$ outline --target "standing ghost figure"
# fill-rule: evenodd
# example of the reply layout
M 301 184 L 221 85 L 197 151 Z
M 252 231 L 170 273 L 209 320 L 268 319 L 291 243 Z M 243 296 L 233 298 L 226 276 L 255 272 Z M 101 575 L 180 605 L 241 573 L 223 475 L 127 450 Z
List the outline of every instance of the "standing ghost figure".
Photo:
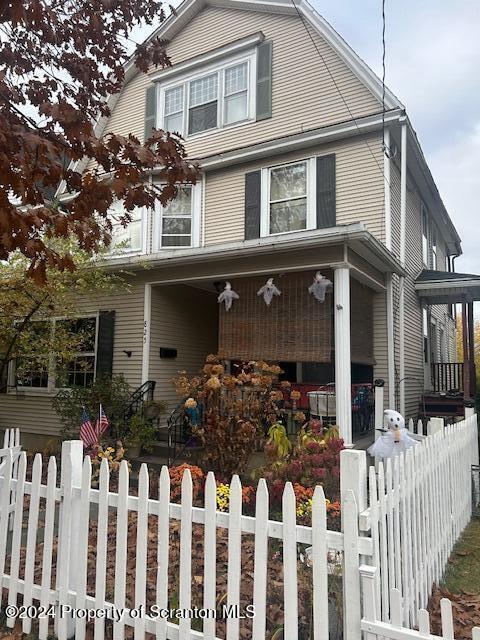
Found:
M 281 295 L 281 291 L 273 284 L 273 278 L 269 278 L 265 284 L 258 290 L 257 295 L 259 296 L 263 296 L 266 305 L 269 306 L 271 303 L 274 295 L 279 296 Z
M 392 410 L 385 410 L 384 415 L 384 425 L 386 429 L 386 433 L 376 440 L 376 442 L 368 449 L 368 453 L 372 456 L 380 458 L 389 458 L 398 455 L 417 444 L 417 441 L 410 436 L 408 431 L 405 427 L 405 421 L 401 414 Z
M 316 300 L 320 302 L 324 302 L 325 298 L 326 290 L 332 283 L 329 279 L 324 276 L 318 271 L 315 275 L 313 284 L 309 286 L 308 290 L 310 294 L 312 294 Z
M 232 306 L 233 300 L 239 299 L 239 295 L 232 289 L 230 282 L 226 281 L 224 289 L 220 294 L 217 299 L 218 303 L 225 302 L 225 311 L 229 311 Z

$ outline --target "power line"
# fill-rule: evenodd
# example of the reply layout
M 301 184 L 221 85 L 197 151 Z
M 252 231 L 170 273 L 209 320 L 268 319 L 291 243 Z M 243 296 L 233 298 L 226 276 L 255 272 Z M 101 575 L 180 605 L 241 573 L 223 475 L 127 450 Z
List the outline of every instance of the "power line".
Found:
M 337 82 L 324 57 L 313 37 L 306 21 L 303 15 L 300 11 L 295 1 L 291 1 L 309 37 L 332 81 L 350 116 L 361 138 L 364 142 L 384 179 L 390 187 L 390 183 L 387 179 L 384 172 L 364 134 L 361 130 L 359 126 L 356 118 L 352 112 Z M 384 137 L 385 133 L 385 76 L 383 82 L 382 105 L 382 118 L 383 140 L 382 147 L 385 153 Z M 384 52 L 385 57 L 385 19 L 384 21 L 383 34 Z M 386 0 L 382 0 L 384 4 Z

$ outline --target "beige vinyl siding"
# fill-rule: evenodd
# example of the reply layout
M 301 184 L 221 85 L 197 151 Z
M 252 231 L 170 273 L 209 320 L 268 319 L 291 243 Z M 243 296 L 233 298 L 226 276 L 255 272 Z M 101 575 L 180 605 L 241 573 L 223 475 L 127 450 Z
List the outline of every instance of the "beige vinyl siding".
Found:
M 208 354 L 217 352 L 218 336 L 218 304 L 216 300 L 216 294 L 185 285 L 152 286 L 152 307 L 150 349 L 150 379 L 156 380 L 155 399 L 167 401 L 169 412 L 182 400 L 177 395 L 172 380 L 182 371 L 186 371 L 189 376 L 197 375 L 201 369 Z M 176 358 L 162 360 L 159 355 L 160 347 L 177 348 L 178 354 Z
M 106 296 L 104 295 L 93 296 L 87 300 L 78 301 L 78 313 L 87 314 L 110 310 L 115 310 L 115 327 L 112 371 L 114 375 L 123 374 L 133 390 L 141 384 L 144 300 L 144 284 L 148 277 L 148 272 L 140 272 L 137 277 L 130 276 L 131 289 Z M 51 405 L 52 396 L 16 392 L 0 394 L 0 428 L 19 427 L 23 432 L 35 434 L 59 435 L 61 428 L 58 418 Z M 133 351 L 129 359 L 124 351 Z
M 388 402 L 389 393 L 388 376 L 388 349 L 387 326 L 387 315 L 386 292 L 382 293 L 375 293 L 373 297 L 373 328 L 374 350 L 374 358 L 375 362 L 373 375 L 374 379 L 382 379 L 385 381 L 384 392 L 385 409 Z M 382 425 L 374 425 L 378 427 Z
M 333 153 L 336 155 L 336 195 L 337 225 L 363 221 L 371 233 L 384 243 L 385 237 L 385 228 L 383 211 L 384 193 L 383 176 L 381 170 L 382 160 L 381 137 L 372 134 L 366 138 L 356 138 L 279 156 L 270 161 L 265 159 L 217 171 L 209 171 L 205 177 L 205 245 L 233 241 L 240 241 L 244 239 L 245 173 L 265 167 L 278 165 L 300 159 Z
M 272 118 L 239 126 L 234 126 L 192 138 L 185 144 L 190 157 L 200 157 L 333 123 L 378 112 L 381 105 L 325 41 L 312 30 L 311 34 L 330 72 L 325 67 L 299 17 L 206 6 L 172 41 L 166 49 L 174 65 L 243 37 L 262 31 L 266 39 L 273 40 Z M 131 132 L 143 139 L 145 89 L 150 79 L 140 72 L 124 88 L 104 131 L 126 135 Z M 342 98 L 332 79 L 331 74 L 342 94 Z

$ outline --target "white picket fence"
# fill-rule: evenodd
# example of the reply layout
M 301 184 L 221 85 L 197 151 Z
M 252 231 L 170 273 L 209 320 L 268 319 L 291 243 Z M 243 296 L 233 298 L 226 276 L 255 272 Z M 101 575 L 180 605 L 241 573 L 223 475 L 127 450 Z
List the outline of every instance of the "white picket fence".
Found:
M 18 434 L 9 432 L 4 449 L 0 450 L 0 557 L 1 591 L 7 589 L 9 605 L 16 605 L 19 594 L 22 605 L 69 606 L 79 609 L 123 610 L 122 618 L 113 620 L 114 640 L 122 640 L 130 627 L 137 639 L 149 632 L 158 638 L 215 640 L 219 629 L 214 617 L 204 619 L 199 632 L 187 616 L 175 623 L 156 614 L 135 616 L 153 600 L 160 610 L 173 606 L 168 574 L 171 553 L 169 532 L 174 521 L 180 528 L 178 609 L 187 610 L 192 606 L 192 579 L 198 580 L 198 558 L 201 554 L 202 608 L 215 611 L 220 600 L 233 610 L 243 604 L 242 540 L 254 538 L 253 592 L 248 602 L 256 607 L 251 629 L 252 640 L 265 640 L 270 582 L 268 564 L 272 543 L 280 548 L 283 573 L 283 632 L 285 640 L 299 639 L 299 552 L 310 546 L 312 592 L 311 640 L 329 640 L 329 562 L 333 552 L 339 559 L 343 593 L 343 639 L 360 640 L 363 631 L 370 637 L 418 640 L 425 637 L 426 621 L 424 610 L 434 582 L 440 580 L 451 550 L 471 514 L 470 465 L 479 462 L 476 415 L 444 429 L 441 422 L 431 422 L 427 433 L 413 450 L 386 464 L 368 468 L 365 451 L 347 450 L 341 453 L 342 533 L 327 529 L 325 497 L 320 486 L 314 493 L 312 527 L 297 525 L 295 497 L 291 483 L 287 483 L 283 496 L 281 522 L 270 519 L 268 490 L 262 479 L 257 486 L 255 517 L 242 514 L 242 487 L 237 476 L 231 482 L 229 512 L 216 512 L 216 485 L 213 473 L 207 476 L 204 507 L 193 506 L 193 486 L 189 471 L 183 475 L 181 504 L 170 503 L 170 476 L 165 467 L 160 475 L 158 499 L 150 498 L 148 470 L 142 465 L 138 481 L 138 495 L 131 495 L 128 464 L 121 462 L 118 492 L 111 492 L 108 462 L 102 461 L 98 488 L 92 488 L 91 460 L 84 457 L 80 440 L 63 443 L 60 482 L 58 484 L 56 458 L 49 459 L 46 485 L 42 483 L 42 457 L 37 453 L 33 465 L 31 482 L 26 480 L 26 455 L 20 451 Z M 74 636 L 80 640 L 86 637 L 86 618 L 56 618 L 56 633 L 61 640 Z M 227 592 L 219 593 L 217 577 L 218 529 L 227 530 Z M 238 640 L 241 622 L 235 617 L 226 620 L 226 640 Z M 87 565 L 95 553 L 95 586 L 87 588 Z M 97 618 L 94 623 L 94 639 L 104 640 L 106 620 Z M 39 638 L 46 639 L 52 628 L 48 616 L 39 620 Z M 147 547 L 153 530 L 158 536 L 153 562 Z M 107 593 L 107 574 L 113 564 L 114 593 Z M 452 640 L 446 604 L 445 608 L 444 639 Z M 132 513 L 136 513 L 134 549 L 129 534 Z M 24 524 L 24 496 L 29 496 L 28 521 Z M 96 520 L 96 539 L 89 538 L 89 525 Z M 22 627 L 27 634 L 31 629 L 31 620 L 23 618 Z M 128 601 L 127 585 L 134 585 L 133 601 Z M 40 510 L 43 514 L 43 526 L 39 526 Z M 23 561 L 21 547 L 26 548 Z
M 377 638 L 397 640 L 421 640 L 427 638 L 431 640 L 454 640 L 454 619 L 451 601 L 446 598 L 441 599 L 441 617 L 442 635 L 438 636 L 431 633 L 430 615 L 427 610 L 421 608 L 418 612 L 418 630 L 404 626 L 404 602 L 400 590 L 392 588 L 390 592 L 390 601 L 392 606 L 391 621 L 387 622 L 381 621 L 376 610 L 376 577 L 377 569 L 370 566 L 361 566 L 360 571 L 362 583 L 362 591 L 364 599 L 364 614 L 361 624 L 361 628 L 365 633 L 366 640 L 376 640 Z M 472 640 L 480 640 L 480 627 L 475 627 L 471 630 Z
M 376 581 L 376 609 L 384 622 L 391 620 L 393 613 L 390 595 L 392 589 L 399 590 L 403 598 L 403 623 L 408 627 L 418 624 L 417 612 L 426 606 L 434 584 L 441 580 L 453 546 L 470 519 L 472 510 L 471 467 L 478 459 L 477 416 L 472 416 L 461 422 L 441 428 L 432 428 L 432 435 L 426 437 L 407 453 L 369 468 L 368 491 L 368 508 L 360 514 L 360 530 L 370 533 L 374 545 L 372 565 L 379 569 Z
M 358 534 L 358 512 L 353 493 L 349 491 L 342 504 L 344 533 L 327 530 L 325 498 L 321 486 L 315 489 L 311 527 L 296 525 L 296 503 L 292 485 L 287 483 L 283 496 L 282 521 L 269 520 L 268 492 L 265 481 L 261 480 L 257 488 L 255 517 L 242 515 L 242 488 L 238 476 L 231 479 L 229 513 L 216 512 L 216 483 L 212 472 L 207 477 L 204 508 L 193 507 L 193 487 L 189 470 L 183 475 L 181 504 L 170 503 L 170 478 L 166 466 L 161 471 L 158 500 L 149 498 L 149 478 L 146 465 L 141 466 L 138 482 L 138 496 L 129 495 L 129 470 L 126 462 L 121 462 L 118 493 L 109 492 L 109 468 L 106 460 L 102 461 L 98 490 L 91 487 L 91 458 L 83 457 L 82 442 L 72 441 L 63 444 L 60 487 L 56 485 L 57 469 L 55 457 L 49 458 L 47 485 L 41 483 L 42 459 L 40 454 L 35 455 L 31 481 L 26 481 L 26 454 L 20 454 L 17 476 L 13 477 L 13 457 L 6 454 L 1 489 L 1 505 L 7 504 L 13 488 L 16 493 L 13 529 L 10 547 L 5 535 L 0 544 L 0 574 L 8 591 L 8 605 L 16 604 L 18 594 L 23 594 L 22 604 L 28 608 L 35 599 L 41 607 L 69 605 L 76 608 L 125 610 L 122 619 L 114 622 L 114 639 L 124 639 L 126 626 L 134 627 L 135 638 L 144 638 L 146 632 L 161 638 L 202 638 L 213 640 L 216 636 L 216 619 L 205 619 L 202 632 L 192 630 L 190 618 L 179 619 L 179 625 L 155 615 L 134 616 L 131 612 L 146 607 L 147 576 L 152 569 L 156 575 L 155 603 L 162 609 L 169 607 L 168 561 L 170 521 L 180 521 L 180 565 L 178 609 L 189 610 L 192 605 L 192 559 L 198 546 L 192 536 L 192 524 L 203 524 L 203 609 L 217 610 L 216 566 L 217 527 L 228 529 L 228 577 L 226 605 L 233 610 L 241 605 L 241 556 L 242 534 L 255 536 L 255 549 L 252 603 L 255 609 L 251 637 L 255 640 L 264 640 L 266 627 L 267 571 L 269 539 L 282 542 L 284 638 L 298 639 L 298 544 L 310 546 L 312 563 L 312 627 L 315 640 L 328 640 L 328 569 L 329 552 L 340 553 L 342 558 L 343 596 L 345 604 L 344 638 L 358 638 L 361 613 L 359 574 L 360 556 L 372 557 L 372 540 Z M 97 506 L 97 525 L 95 577 L 95 593 L 87 595 L 88 536 L 92 504 Z M 109 553 L 108 522 L 115 518 L 115 587 L 113 599 L 106 598 L 106 572 Z M 60 640 L 74 636 L 78 640 L 85 638 L 86 620 L 61 618 L 56 630 Z M 40 499 L 44 502 L 45 510 L 40 579 L 35 576 Z M 25 495 L 30 496 L 28 515 L 24 577 L 19 577 L 24 501 Z M 147 544 L 152 525 L 159 535 L 155 566 L 148 566 Z M 126 546 L 130 512 L 137 514 L 135 550 Z M 226 621 L 226 638 L 232 640 L 239 637 L 240 618 L 232 617 Z M 134 608 L 126 605 L 126 584 L 133 579 L 135 584 Z M 105 619 L 95 619 L 94 638 L 104 639 Z M 39 637 L 45 640 L 49 633 L 48 617 L 39 620 Z M 53 548 L 59 530 L 55 585 L 52 584 Z M 1 509 L 0 531 L 6 531 L 8 510 Z M 127 574 L 127 560 L 135 554 L 134 576 Z M 32 620 L 25 618 L 22 623 L 23 632 L 30 633 Z M 10 626 L 15 625 L 15 617 L 9 617 Z M 5 573 L 7 556 L 9 560 L 9 572 Z

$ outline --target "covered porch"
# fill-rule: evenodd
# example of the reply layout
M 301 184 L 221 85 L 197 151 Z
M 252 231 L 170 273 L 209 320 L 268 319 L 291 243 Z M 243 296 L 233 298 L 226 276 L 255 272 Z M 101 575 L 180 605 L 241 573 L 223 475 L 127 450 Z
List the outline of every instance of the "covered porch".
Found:
M 475 401 L 477 377 L 475 357 L 474 302 L 480 300 L 480 275 L 424 270 L 416 280 L 415 287 L 423 308 L 424 317 L 425 391 L 423 399 L 423 410 L 426 416 L 464 416 L 464 407 L 469 406 Z M 438 334 L 435 328 L 430 328 L 428 324 L 428 310 L 435 305 L 448 305 L 454 316 L 457 305 L 461 305 L 461 327 L 456 327 L 461 330 L 463 358 L 445 358 L 442 346 L 442 336 Z M 435 348 L 438 343 L 441 349 Z M 438 353 L 442 356 L 439 362 Z
M 260 359 L 280 364 L 286 377 L 300 389 L 304 403 L 308 391 L 327 386 L 333 389 L 334 409 L 328 412 L 336 422 L 347 445 L 354 443 L 356 421 L 354 401 L 360 387 L 372 388 L 375 378 L 388 378 L 388 349 L 383 338 L 388 335 L 388 285 L 392 273 L 402 273 L 397 261 L 362 225 L 357 224 L 311 233 L 308 238 L 289 234 L 273 243 L 268 239 L 243 242 L 234 249 L 219 245 L 196 256 L 194 251 L 178 260 L 178 265 L 164 262 L 154 274 L 159 278 L 148 284 L 145 299 L 145 322 L 143 378 L 157 380 L 156 393 L 160 396 L 168 393 L 171 409 L 175 401 L 170 380 L 182 369 L 193 375 L 200 369 L 206 356 L 213 351 L 220 352 L 229 366 L 238 366 L 247 360 Z M 307 290 L 318 270 L 333 283 L 323 303 L 316 300 Z M 268 306 L 255 294 L 270 276 L 283 293 Z M 228 312 L 216 301 L 227 280 L 240 297 Z

